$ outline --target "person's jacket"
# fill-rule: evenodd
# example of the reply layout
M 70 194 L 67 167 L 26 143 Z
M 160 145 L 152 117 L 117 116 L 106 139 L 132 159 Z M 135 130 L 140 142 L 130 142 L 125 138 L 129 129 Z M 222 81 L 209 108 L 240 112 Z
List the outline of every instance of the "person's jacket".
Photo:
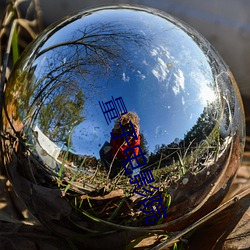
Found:
M 128 146 L 126 142 L 124 136 L 123 136 L 116 138 L 111 137 L 110 143 L 112 148 L 111 147 L 111 151 L 112 157 L 114 157 L 120 159 L 126 159 L 127 157 L 126 153 L 124 152 L 123 151 L 129 148 L 131 148 L 138 145 L 140 146 L 140 141 L 141 137 L 139 134 L 137 140 L 133 138 L 129 141 L 129 145 Z M 135 147 L 134 150 L 135 154 L 138 155 L 139 151 L 139 147 Z M 128 150 L 127 152 L 130 158 L 132 156 L 133 152 L 133 150 Z M 113 129 L 112 131 L 113 137 L 118 136 L 117 132 Z M 125 140 L 125 144 L 122 146 L 121 146 L 124 142 Z

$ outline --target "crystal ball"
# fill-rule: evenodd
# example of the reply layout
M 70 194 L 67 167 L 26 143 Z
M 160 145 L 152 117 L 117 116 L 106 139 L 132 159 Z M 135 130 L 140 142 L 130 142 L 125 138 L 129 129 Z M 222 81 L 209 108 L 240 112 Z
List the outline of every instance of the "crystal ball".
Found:
M 121 245 L 125 234 L 131 238 L 148 230 L 180 230 L 218 206 L 226 195 L 240 162 L 244 145 L 245 125 L 242 101 L 232 73 L 213 47 L 195 30 L 172 16 L 154 9 L 129 6 L 107 6 L 82 11 L 68 17 L 47 29 L 25 50 L 10 76 L 4 95 L 3 125 L 5 166 L 16 191 L 33 215 L 52 230 L 62 235 L 82 237 L 86 245 L 90 236 L 97 235 L 102 240 L 116 233 Z

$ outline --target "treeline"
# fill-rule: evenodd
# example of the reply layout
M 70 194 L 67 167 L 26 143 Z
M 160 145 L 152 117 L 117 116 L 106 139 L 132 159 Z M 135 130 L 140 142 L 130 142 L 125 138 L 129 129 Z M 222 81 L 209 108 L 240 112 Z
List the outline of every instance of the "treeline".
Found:
M 208 104 L 204 109 L 202 113 L 193 127 L 185 134 L 183 139 L 177 138 L 172 142 L 168 144 L 157 145 L 154 152 L 149 155 L 149 159 L 148 166 L 151 166 L 151 168 L 165 167 L 166 166 L 171 165 L 180 160 L 180 158 L 184 156 L 189 154 L 200 146 L 211 134 L 216 125 L 216 122 L 218 118 L 218 112 L 213 104 Z

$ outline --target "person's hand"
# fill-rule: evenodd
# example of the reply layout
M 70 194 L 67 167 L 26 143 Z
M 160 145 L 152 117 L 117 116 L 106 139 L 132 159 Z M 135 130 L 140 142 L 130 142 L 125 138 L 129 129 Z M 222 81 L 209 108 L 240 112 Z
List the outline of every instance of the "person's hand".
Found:
M 139 125 L 134 125 L 133 123 L 133 129 L 134 127 L 135 134 L 133 132 L 133 135 L 131 135 L 127 134 L 126 136 L 129 142 L 136 141 L 136 139 L 134 137 L 136 133 L 137 138 L 138 137 L 140 133 L 140 129 Z M 123 144 L 127 146 L 129 144 L 127 142 L 123 142 L 125 143 Z
M 137 125 L 133 125 L 137 138 L 138 137 L 140 133 L 140 127 Z M 136 139 L 132 136 L 128 136 L 128 140 L 131 141 L 131 140 L 135 141 Z

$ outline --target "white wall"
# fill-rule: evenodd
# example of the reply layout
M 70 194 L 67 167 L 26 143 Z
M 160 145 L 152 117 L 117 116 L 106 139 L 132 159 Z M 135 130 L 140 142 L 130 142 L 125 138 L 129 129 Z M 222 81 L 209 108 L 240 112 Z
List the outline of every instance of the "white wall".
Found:
M 46 165 L 47 164 L 50 168 L 55 169 L 58 167 L 58 163 L 57 159 L 60 153 L 61 149 L 47 137 L 43 134 L 41 130 L 36 126 L 34 130 L 37 134 L 37 139 L 36 137 L 37 142 L 35 146 L 35 150 L 36 152 L 43 161 Z

